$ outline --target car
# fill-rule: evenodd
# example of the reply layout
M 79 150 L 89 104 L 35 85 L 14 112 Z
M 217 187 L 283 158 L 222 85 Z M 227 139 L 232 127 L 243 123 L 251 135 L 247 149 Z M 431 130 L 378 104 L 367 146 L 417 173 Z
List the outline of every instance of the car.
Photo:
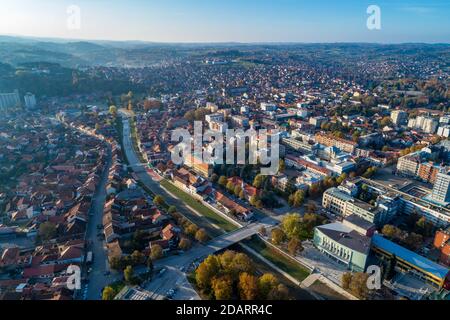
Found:
M 110 275 L 110 270 L 109 272 L 108 270 L 104 272 L 104 276 L 106 276 Z

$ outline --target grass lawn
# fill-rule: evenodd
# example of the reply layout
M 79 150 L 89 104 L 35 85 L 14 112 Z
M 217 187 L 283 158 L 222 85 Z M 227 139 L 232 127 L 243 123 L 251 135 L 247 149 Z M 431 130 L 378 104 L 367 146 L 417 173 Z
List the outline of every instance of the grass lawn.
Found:
M 310 274 L 308 270 L 304 268 L 297 262 L 283 255 L 272 248 L 268 246 L 261 240 L 257 237 L 254 236 L 251 240 L 246 240 L 242 242 L 247 245 L 257 252 L 262 256 L 270 261 L 282 270 L 288 273 L 295 278 L 300 281 L 302 281 L 307 278 Z
M 210 221 L 222 229 L 228 232 L 238 229 L 238 227 L 220 216 L 215 212 L 199 202 L 188 194 L 181 190 L 175 186 L 170 182 L 166 180 L 163 180 L 159 183 L 170 192 L 174 194 L 189 206 L 198 212 L 205 217 Z

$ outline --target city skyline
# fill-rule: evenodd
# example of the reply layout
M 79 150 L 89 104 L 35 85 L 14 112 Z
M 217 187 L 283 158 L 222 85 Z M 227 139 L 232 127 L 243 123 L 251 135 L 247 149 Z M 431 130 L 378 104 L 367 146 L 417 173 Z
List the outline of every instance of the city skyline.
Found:
M 180 43 L 224 43 L 228 42 L 251 43 L 281 43 L 285 42 L 300 43 L 338 42 L 399 43 L 415 42 L 436 43 L 450 43 L 450 23 L 445 19 L 450 8 L 450 4 L 437 1 L 359 1 L 353 0 L 341 3 L 325 0 L 310 3 L 303 1 L 284 0 L 280 1 L 255 0 L 221 2 L 217 1 L 186 1 L 174 0 L 161 2 L 133 0 L 131 4 L 117 1 L 105 7 L 105 1 L 42 1 L 38 3 L 27 0 L 3 4 L 4 9 L 0 14 L 0 34 L 47 38 L 57 38 L 79 40 L 93 40 L 134 41 Z M 367 29 L 367 8 L 371 5 L 377 5 L 381 11 L 381 30 L 371 30 Z M 67 27 L 78 19 L 79 27 Z M 79 20 L 75 12 L 71 6 L 80 9 Z

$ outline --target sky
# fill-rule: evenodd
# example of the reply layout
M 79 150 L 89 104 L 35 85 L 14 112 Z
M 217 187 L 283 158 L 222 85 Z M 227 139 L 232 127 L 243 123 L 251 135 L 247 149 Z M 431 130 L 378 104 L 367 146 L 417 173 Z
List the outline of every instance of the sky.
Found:
M 95 40 L 137 40 L 157 42 L 364 42 L 397 43 L 407 42 L 450 43 L 450 1 L 445 0 L 251 0 L 0 0 L 0 34 L 29 36 Z M 367 12 L 368 5 L 377 5 L 380 9 L 381 29 L 369 30 L 367 26 L 367 19 L 371 16 Z M 79 9 L 79 15 L 70 9 L 73 4 Z

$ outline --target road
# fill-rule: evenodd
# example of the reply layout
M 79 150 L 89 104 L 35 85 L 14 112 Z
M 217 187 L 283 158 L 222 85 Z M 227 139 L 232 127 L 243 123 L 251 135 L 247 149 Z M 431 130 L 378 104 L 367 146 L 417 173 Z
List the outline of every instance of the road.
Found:
M 102 221 L 105 201 L 106 199 L 106 187 L 108 180 L 109 169 L 111 165 L 111 151 L 109 148 L 108 153 L 108 159 L 105 165 L 105 169 L 102 175 L 100 183 L 96 190 L 91 207 L 91 214 L 87 228 L 86 239 L 91 242 L 88 250 L 93 252 L 93 256 L 92 271 L 88 274 L 87 295 L 84 297 L 89 300 L 96 300 L 101 299 L 101 292 L 102 288 L 111 282 L 111 276 L 105 276 L 104 273 L 109 270 L 107 255 L 104 241 L 97 237 L 97 233 L 102 230 L 97 230 L 97 225 L 102 225 Z

